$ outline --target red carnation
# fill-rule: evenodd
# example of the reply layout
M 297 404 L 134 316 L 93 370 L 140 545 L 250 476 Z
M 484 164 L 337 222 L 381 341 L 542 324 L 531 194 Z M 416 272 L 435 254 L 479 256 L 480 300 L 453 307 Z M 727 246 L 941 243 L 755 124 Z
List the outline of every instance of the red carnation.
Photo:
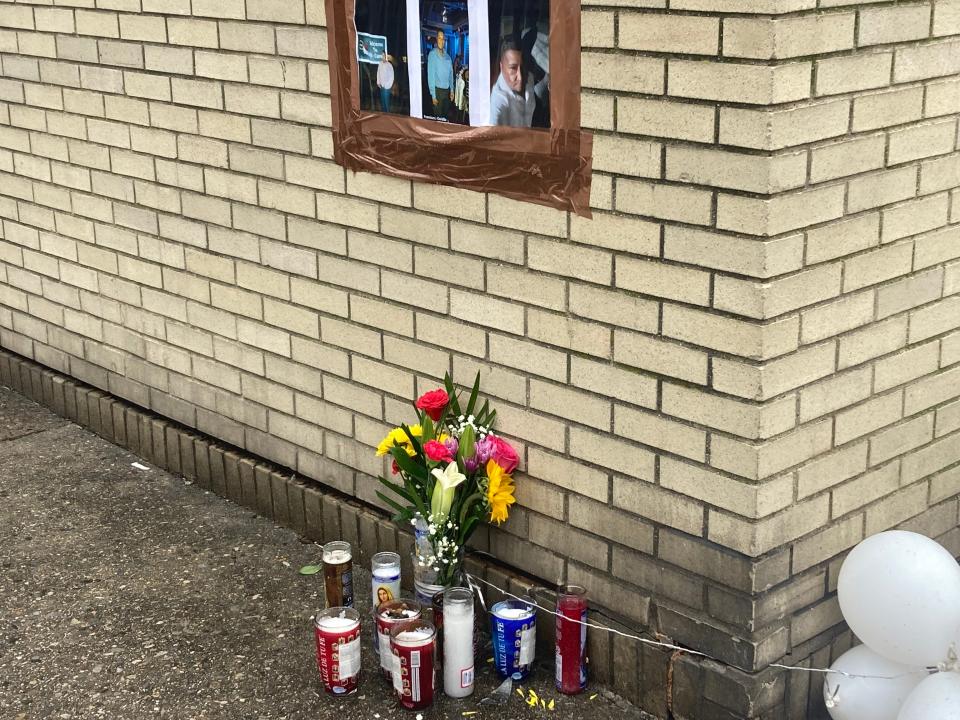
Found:
M 395 475 L 399 474 L 400 470 L 399 466 L 395 459 L 393 459 L 392 462 L 391 471 L 393 475 Z
M 423 448 L 425 453 L 429 459 L 435 462 L 448 462 L 452 461 L 453 457 L 449 449 L 446 445 L 435 440 L 430 440 L 424 444 Z
M 437 389 L 426 393 L 417 400 L 415 405 L 417 409 L 425 411 L 428 416 L 435 422 L 439 421 L 442 414 L 449 401 L 449 397 L 443 389 Z

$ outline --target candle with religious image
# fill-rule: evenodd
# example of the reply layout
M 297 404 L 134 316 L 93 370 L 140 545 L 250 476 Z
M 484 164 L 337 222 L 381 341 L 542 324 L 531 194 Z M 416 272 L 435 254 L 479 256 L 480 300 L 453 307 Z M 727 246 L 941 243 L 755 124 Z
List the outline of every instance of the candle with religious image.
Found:
M 379 552 L 374 555 L 371 562 L 372 584 L 372 605 L 375 610 L 380 604 L 398 599 L 400 595 L 401 577 L 401 560 L 399 554 L 392 552 Z
M 474 623 L 474 614 L 473 591 L 467 588 L 450 588 L 443 593 L 443 662 L 444 692 L 449 696 L 455 698 L 467 697 L 474 692 L 474 647 L 473 643 Z
M 379 552 L 374 555 L 371 562 L 372 591 L 372 611 L 375 617 L 377 609 L 381 604 L 398 599 L 400 595 L 401 577 L 401 567 L 399 554 L 392 552 Z M 379 633 L 373 633 L 374 648 L 379 652 Z
M 556 667 L 555 678 L 557 690 L 565 694 L 577 694 L 586 687 L 587 671 L 586 665 L 587 605 L 586 591 L 582 586 L 566 585 L 559 589 L 557 600 L 556 641 Z
M 316 614 L 314 621 L 318 668 L 326 692 L 336 695 L 351 694 L 357 690 L 360 676 L 360 623 L 359 614 L 353 608 L 341 607 L 333 607 Z
M 436 654 L 435 637 L 435 628 L 430 622 L 420 619 L 401 623 L 393 627 L 390 636 L 390 642 L 393 658 L 392 681 L 398 700 L 403 707 L 412 710 L 420 710 L 428 708 L 433 703 L 435 684 L 435 658 Z

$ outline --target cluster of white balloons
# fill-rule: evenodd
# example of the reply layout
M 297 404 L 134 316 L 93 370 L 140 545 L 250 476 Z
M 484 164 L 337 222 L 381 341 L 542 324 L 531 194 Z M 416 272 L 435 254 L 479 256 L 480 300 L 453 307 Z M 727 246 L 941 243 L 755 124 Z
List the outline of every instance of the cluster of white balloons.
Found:
M 838 580 L 838 599 L 845 621 L 864 644 L 851 649 L 836 661 L 825 678 L 824 697 L 832 720 L 960 720 L 960 663 L 956 654 L 960 651 L 960 567 L 948 550 L 923 535 L 902 531 L 888 531 L 869 537 L 854 548 L 843 563 Z

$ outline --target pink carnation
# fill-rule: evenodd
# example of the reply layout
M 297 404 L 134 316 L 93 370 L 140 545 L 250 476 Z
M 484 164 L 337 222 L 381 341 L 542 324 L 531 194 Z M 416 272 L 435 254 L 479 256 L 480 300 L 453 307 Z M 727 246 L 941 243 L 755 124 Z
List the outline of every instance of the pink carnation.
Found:
M 519 463 L 519 458 L 515 449 L 505 440 L 497 436 L 489 435 L 486 438 L 493 443 L 493 451 L 491 457 L 507 474 L 512 473 L 517 467 Z
M 453 458 L 450 450 L 446 445 L 435 440 L 431 440 L 423 444 L 423 448 L 425 453 L 429 459 L 435 462 L 450 462 Z

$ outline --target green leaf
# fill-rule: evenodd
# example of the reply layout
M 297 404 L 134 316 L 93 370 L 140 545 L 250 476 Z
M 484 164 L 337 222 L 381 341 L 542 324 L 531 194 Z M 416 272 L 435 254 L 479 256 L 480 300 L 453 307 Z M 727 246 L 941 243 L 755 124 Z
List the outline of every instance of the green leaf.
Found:
M 393 453 L 398 465 L 403 473 L 402 477 L 404 482 L 405 492 L 401 495 L 410 502 L 425 518 L 428 514 L 424 498 L 428 495 L 429 485 L 429 476 L 425 467 L 412 459 L 401 448 Z M 397 494 L 401 494 L 392 483 L 387 483 Z
M 406 487 L 398 485 L 382 477 L 378 478 L 383 485 L 402 499 L 405 500 L 412 505 L 416 505 L 416 502 L 410 494 Z
M 425 412 L 421 423 L 423 432 L 422 438 L 424 443 L 434 439 L 435 437 L 435 428 L 432 420 Z
M 475 454 L 475 433 L 472 427 L 468 425 L 461 434 L 458 451 L 458 457 L 461 461 L 471 457 Z
M 449 402 L 448 406 L 456 416 L 463 414 L 461 410 L 458 397 L 457 392 L 449 373 L 445 373 L 444 380 L 445 389 L 449 398 Z
M 422 455 L 423 453 L 421 442 L 412 434 L 410 428 L 406 423 L 400 426 L 405 433 L 417 456 Z
M 481 518 L 477 516 L 469 518 L 461 528 L 460 536 L 458 544 L 462 547 L 465 546 L 479 522 L 480 522 Z
M 316 574 L 322 570 L 322 566 L 316 565 L 307 565 L 299 568 L 299 574 L 304 575 L 312 575 Z
M 402 487 L 381 477 L 380 480 L 385 486 L 415 509 L 426 517 L 426 507 L 423 495 L 422 488 L 418 488 L 415 484 L 404 477 Z
M 459 521 L 459 525 L 462 529 L 467 523 L 467 515 L 472 511 L 474 504 L 480 502 L 483 498 L 483 493 L 477 492 L 465 499 L 461 508 Z
M 391 452 L 399 467 L 403 472 L 423 482 L 427 479 L 427 469 L 408 455 L 405 449 L 401 448 L 392 448 Z
M 394 519 L 396 521 L 409 520 L 413 514 L 409 508 L 405 508 L 378 490 L 376 494 L 382 501 L 386 503 L 397 512 L 397 513 Z
M 466 415 L 475 414 L 474 409 L 478 396 L 480 384 L 480 372 L 478 371 L 474 382 L 465 413 Z
M 476 415 L 475 421 L 478 426 L 487 427 L 489 430 L 489 426 L 487 422 L 487 417 L 489 410 L 489 402 L 487 399 L 481 409 Z

